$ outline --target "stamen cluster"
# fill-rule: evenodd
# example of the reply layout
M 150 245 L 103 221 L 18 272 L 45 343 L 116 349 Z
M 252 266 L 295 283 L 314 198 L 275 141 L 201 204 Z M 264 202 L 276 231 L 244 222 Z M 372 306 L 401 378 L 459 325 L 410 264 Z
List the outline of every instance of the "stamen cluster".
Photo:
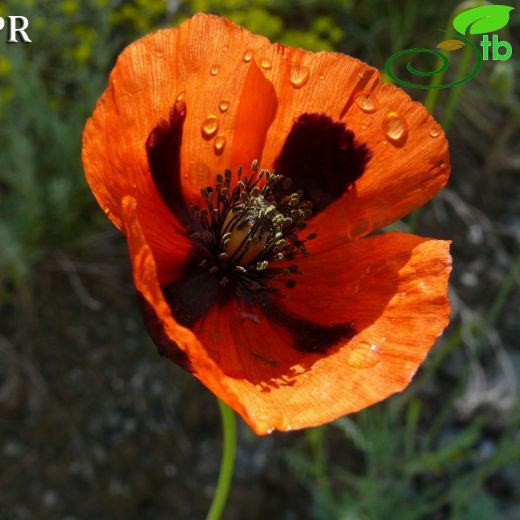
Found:
M 301 241 L 296 234 L 307 226 L 306 222 L 312 215 L 312 202 L 304 199 L 302 190 L 292 191 L 292 180 L 274 171 L 262 170 L 258 173 L 258 161 L 253 161 L 251 175 L 242 177 L 241 167 L 237 172 L 238 183 L 232 188 L 232 172 L 228 168 L 223 175 L 217 174 L 215 187 L 208 186 L 201 189 L 201 194 L 207 207 L 192 206 L 192 212 L 203 230 L 189 235 L 203 246 L 207 255 L 199 265 L 221 275 L 220 283 L 224 286 L 234 280 L 237 293 L 246 290 L 272 289 L 267 280 L 280 280 L 284 276 L 287 287 L 294 287 L 296 281 L 289 277 L 294 274 L 299 274 L 298 268 L 294 263 L 282 267 L 272 266 L 277 262 L 294 259 L 298 255 L 309 255 L 304 243 L 317 237 L 313 232 Z

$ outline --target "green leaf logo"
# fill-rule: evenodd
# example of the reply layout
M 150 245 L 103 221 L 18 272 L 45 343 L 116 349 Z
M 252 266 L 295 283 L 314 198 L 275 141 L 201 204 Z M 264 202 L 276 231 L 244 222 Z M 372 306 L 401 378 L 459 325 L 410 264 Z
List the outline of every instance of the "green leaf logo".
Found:
M 456 16 L 453 21 L 453 25 L 456 31 L 463 35 L 470 34 L 483 34 L 497 31 L 508 24 L 510 13 L 514 8 L 506 5 L 487 5 L 466 10 Z

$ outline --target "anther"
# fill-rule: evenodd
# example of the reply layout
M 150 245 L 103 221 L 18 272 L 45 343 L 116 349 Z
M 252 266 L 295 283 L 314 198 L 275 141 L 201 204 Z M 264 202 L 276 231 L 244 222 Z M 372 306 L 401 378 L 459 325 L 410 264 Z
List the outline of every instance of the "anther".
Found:
M 262 271 L 266 269 L 267 269 L 268 265 L 269 265 L 268 261 L 264 261 L 266 260 L 259 262 L 256 265 L 256 270 L 258 271 Z
M 203 244 L 209 256 L 198 264 L 212 273 L 220 272 L 220 285 L 227 286 L 231 281 L 236 294 L 246 291 L 277 290 L 267 282 L 277 280 L 286 283 L 287 287 L 294 287 L 296 281 L 281 278 L 299 272 L 296 264 L 281 269 L 272 263 L 293 259 L 298 255 L 308 256 L 303 240 L 298 239 L 296 232 L 306 226 L 305 220 L 312 215 L 312 202 L 303 199 L 302 190 L 290 191 L 293 185 L 292 180 L 274 171 L 259 170 L 258 160 L 251 164 L 252 175 L 242 176 L 239 168 L 236 185 L 231 186 L 232 174 L 228 168 L 222 174 L 216 174 L 216 185 L 203 187 L 200 192 L 205 201 L 206 209 L 193 204 L 191 211 L 200 224 L 201 231 L 188 235 Z M 307 234 L 306 241 L 316 238 L 316 233 Z

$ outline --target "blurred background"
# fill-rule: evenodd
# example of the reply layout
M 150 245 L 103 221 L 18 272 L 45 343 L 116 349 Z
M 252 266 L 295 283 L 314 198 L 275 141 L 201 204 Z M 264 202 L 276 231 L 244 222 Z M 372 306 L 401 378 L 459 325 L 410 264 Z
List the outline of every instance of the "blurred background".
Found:
M 197 519 L 205 516 L 216 481 L 221 451 L 220 421 L 215 400 L 196 380 L 157 355 L 138 314 L 125 241 L 98 208 L 84 180 L 80 158 L 82 129 L 107 81 L 108 73 L 121 49 L 131 41 L 159 27 L 174 26 L 197 11 L 218 13 L 274 40 L 312 50 L 337 50 L 360 58 L 381 69 L 392 52 L 412 47 L 435 47 L 458 3 L 446 0 L 430 2 L 370 0 L 131 0 L 0 1 L 0 16 L 27 15 L 33 44 L 6 45 L 6 30 L 0 32 L 0 519 Z M 424 99 L 427 91 L 409 90 L 413 98 L 425 101 L 449 133 L 453 171 L 448 187 L 432 202 L 392 228 L 453 240 L 454 271 L 451 280 L 452 321 L 407 391 L 362 412 L 317 429 L 257 438 L 240 422 L 236 473 L 225 519 L 284 519 L 405 520 L 423 519 L 512 520 L 520 518 L 520 409 L 517 397 L 520 372 L 520 176 L 520 50 L 520 8 L 500 35 L 513 45 L 513 58 L 506 62 L 486 61 L 480 74 L 461 88 L 440 90 Z M 464 50 L 450 55 L 450 80 L 463 73 Z

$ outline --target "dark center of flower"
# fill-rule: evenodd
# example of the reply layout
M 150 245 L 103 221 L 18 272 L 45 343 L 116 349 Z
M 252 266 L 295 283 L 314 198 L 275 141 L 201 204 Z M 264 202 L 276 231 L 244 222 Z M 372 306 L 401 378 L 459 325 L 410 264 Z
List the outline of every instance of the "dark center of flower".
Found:
M 272 279 L 284 281 L 288 287 L 294 287 L 296 281 L 291 276 L 299 273 L 297 265 L 289 262 L 299 255 L 309 255 L 304 243 L 317 237 L 314 233 L 307 236 L 305 240 L 299 239 L 297 232 L 306 228 L 306 220 L 312 216 L 312 202 L 303 198 L 303 190 L 293 190 L 291 179 L 273 171 L 262 170 L 258 173 L 258 161 L 253 161 L 250 176 L 242 176 L 241 167 L 237 172 L 238 183 L 232 188 L 232 172 L 227 169 L 223 175 L 217 174 L 215 186 L 202 187 L 201 192 L 206 207 L 192 206 L 192 212 L 203 230 L 189 235 L 203 247 L 203 258 L 199 266 L 220 277 L 220 285 L 225 286 L 232 282 L 236 293 L 242 294 L 244 290 L 255 291 L 266 289 L 273 290 L 267 282 Z

